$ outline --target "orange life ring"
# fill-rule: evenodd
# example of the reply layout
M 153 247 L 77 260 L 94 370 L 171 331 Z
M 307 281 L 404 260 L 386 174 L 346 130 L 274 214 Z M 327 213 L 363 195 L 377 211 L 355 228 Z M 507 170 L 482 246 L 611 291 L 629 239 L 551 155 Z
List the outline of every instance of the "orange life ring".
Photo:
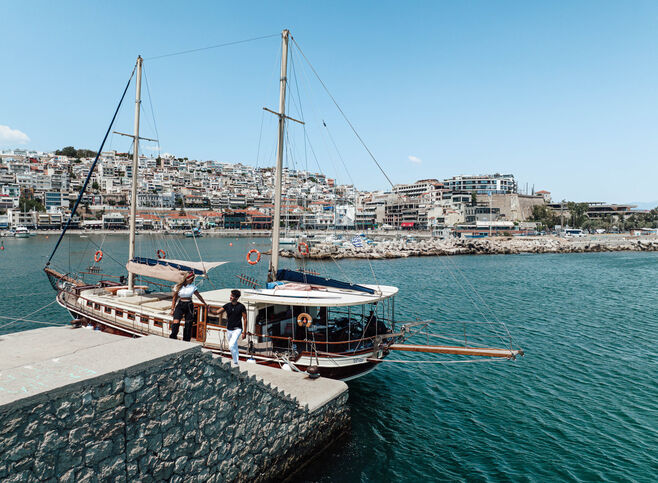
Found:
M 247 254 L 246 260 L 250 265 L 254 265 L 258 263 L 259 262 L 261 257 L 261 253 L 257 250 L 255 249 L 251 249 Z M 255 260 L 251 259 L 251 256 L 254 252 L 257 256 Z
M 300 242 L 297 247 L 299 252 L 303 255 L 309 255 L 309 248 L 308 244 L 304 242 Z
M 103 257 L 103 253 L 101 250 L 97 250 L 94 256 L 94 261 L 97 263 L 101 261 Z
M 301 327 L 306 326 L 304 327 L 310 328 L 312 324 L 312 317 L 307 313 L 300 313 L 297 318 L 298 327 L 299 326 Z
M 158 259 L 164 259 L 166 258 L 166 254 L 164 250 L 160 249 L 159 248 L 156 252 Z

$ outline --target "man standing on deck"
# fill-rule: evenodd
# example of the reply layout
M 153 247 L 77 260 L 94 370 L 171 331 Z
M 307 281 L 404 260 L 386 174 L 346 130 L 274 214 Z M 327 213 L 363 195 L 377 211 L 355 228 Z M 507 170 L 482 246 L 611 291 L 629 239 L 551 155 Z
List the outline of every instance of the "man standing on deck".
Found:
M 238 340 L 241 334 L 244 340 L 246 337 L 247 318 L 246 307 L 238 301 L 241 295 L 240 290 L 232 290 L 230 296 L 231 302 L 216 310 L 216 315 L 220 315 L 225 312 L 227 316 L 227 333 L 229 341 L 229 346 L 232 356 L 233 364 L 237 366 L 239 353 L 238 344 Z

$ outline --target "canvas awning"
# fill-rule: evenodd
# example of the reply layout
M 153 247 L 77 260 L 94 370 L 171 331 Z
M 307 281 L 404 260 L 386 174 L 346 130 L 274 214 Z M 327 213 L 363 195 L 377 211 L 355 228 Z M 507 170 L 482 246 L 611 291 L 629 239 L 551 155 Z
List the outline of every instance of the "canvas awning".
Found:
M 136 257 L 129 261 L 126 265 L 128 272 L 133 274 L 170 281 L 178 283 L 183 281 L 185 275 L 191 271 L 198 275 L 204 275 L 210 270 L 228 262 L 198 262 L 178 260 L 160 259 L 153 259 L 140 257 Z

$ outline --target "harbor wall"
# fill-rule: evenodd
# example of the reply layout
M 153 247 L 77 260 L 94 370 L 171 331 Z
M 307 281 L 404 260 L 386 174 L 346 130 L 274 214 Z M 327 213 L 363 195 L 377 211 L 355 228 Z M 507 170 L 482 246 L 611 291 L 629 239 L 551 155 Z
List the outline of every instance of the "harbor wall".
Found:
M 180 481 L 192 479 L 200 481 L 276 481 L 294 471 L 349 427 L 346 389 L 335 391 L 334 396 L 311 407 L 283 392 L 281 382 L 275 388 L 267 382 L 267 374 L 253 375 L 243 368 L 234 368 L 196 346 L 160 338 L 126 339 L 133 344 L 132 350 L 139 349 L 138 341 L 166 341 L 184 349 L 99 376 L 86 372 L 85 364 L 78 364 L 78 374 L 84 380 L 13 400 L 0 406 L 0 480 L 25 482 L 39 480 L 62 481 Z M 20 384 L 5 384 L 0 390 L 20 388 Z M 323 384 L 323 380 L 302 382 Z M 77 365 L 69 360 L 69 369 Z M 30 382 L 27 393 L 35 385 Z

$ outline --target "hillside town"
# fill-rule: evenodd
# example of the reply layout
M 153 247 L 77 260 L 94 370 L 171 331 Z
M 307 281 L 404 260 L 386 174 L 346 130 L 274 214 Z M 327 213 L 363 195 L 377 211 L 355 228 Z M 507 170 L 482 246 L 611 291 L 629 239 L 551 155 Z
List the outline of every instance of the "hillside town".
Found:
M 513 174 L 458 175 L 445 179 L 423 179 L 410 184 L 397 184 L 389 191 L 360 191 L 356 186 L 339 184 L 323 174 L 284 168 L 282 215 L 283 224 L 292 229 L 418 230 L 469 236 L 539 232 L 565 226 L 612 231 L 633 228 L 656 228 L 657 210 L 637 210 L 635 206 L 594 202 L 577 203 L 552 201 L 550 192 L 544 190 L 521 194 Z M 137 230 L 172 231 L 226 229 L 268 230 L 272 227 L 274 186 L 274 169 L 236 164 L 194 160 L 167 155 L 148 157 L 143 155 L 139 158 Z M 15 149 L 0 152 L 0 230 L 14 230 L 19 227 L 42 230 L 58 230 L 66 223 L 94 159 L 92 152 L 69 147 L 48 153 Z M 70 227 L 87 230 L 122 230 L 127 228 L 132 176 L 132 160 L 129 154 L 109 151 L 102 154 Z

